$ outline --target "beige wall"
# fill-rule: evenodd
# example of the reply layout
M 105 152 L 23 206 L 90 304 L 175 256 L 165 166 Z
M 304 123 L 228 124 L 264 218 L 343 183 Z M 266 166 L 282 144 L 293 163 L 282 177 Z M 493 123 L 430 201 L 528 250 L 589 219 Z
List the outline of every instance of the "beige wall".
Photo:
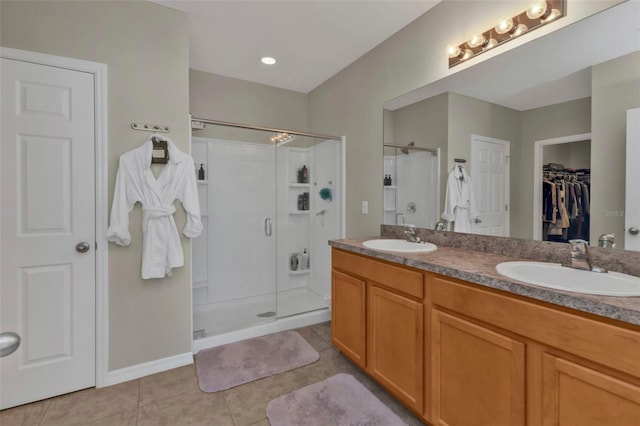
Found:
M 307 117 L 308 102 L 306 94 L 242 80 L 227 77 L 192 69 L 189 72 L 190 112 L 195 117 L 275 128 L 291 130 L 306 130 L 308 126 Z M 195 131 L 194 136 L 203 137 L 212 137 L 235 140 L 242 140 L 260 143 L 268 142 L 264 132 L 246 131 L 237 131 L 219 126 L 208 126 L 207 129 Z
M 383 103 L 415 89 L 473 65 L 477 61 L 455 67 L 452 72 L 448 70 L 444 49 L 448 44 L 462 40 L 479 28 L 487 28 L 495 24 L 495 18 L 527 7 L 528 1 L 508 1 L 445 1 L 439 4 L 318 87 L 309 94 L 309 130 L 346 135 L 346 221 L 347 235 L 351 237 L 371 235 L 377 235 L 382 218 L 382 191 L 379 185 L 371 185 L 382 176 Z M 500 52 L 513 48 L 531 39 L 570 24 L 621 1 L 602 1 L 568 0 L 569 15 L 550 26 L 507 44 Z M 363 215 L 360 211 L 361 200 L 369 200 L 369 215 Z M 483 60 L 492 57 L 497 52 L 488 52 L 477 60 Z
M 0 37 L 2 46 L 106 63 L 108 67 L 108 156 L 109 200 L 111 200 L 119 155 L 142 144 L 149 134 L 132 130 L 129 124 L 134 121 L 168 124 L 172 129 L 169 135 L 182 151 L 188 151 L 188 37 L 186 16 L 176 11 L 146 2 L 84 1 L 4 1 L 0 3 L 1 16 Z M 130 247 L 109 246 L 109 369 L 114 370 L 183 353 L 190 351 L 190 272 L 188 266 L 176 269 L 173 277 L 157 280 L 142 280 L 140 276 L 141 254 L 141 218 L 139 204 L 131 214 L 132 243 Z M 180 206 L 176 215 L 179 229 L 184 225 L 184 214 Z M 183 238 L 187 266 L 190 258 L 188 241 Z
M 636 52 L 617 59 L 592 67 L 592 188 L 591 211 L 591 236 L 596 238 L 603 233 L 615 232 L 618 247 L 624 247 L 624 216 L 610 213 L 625 211 L 624 195 L 625 197 L 626 151 L 626 109 L 640 107 L 640 53 Z

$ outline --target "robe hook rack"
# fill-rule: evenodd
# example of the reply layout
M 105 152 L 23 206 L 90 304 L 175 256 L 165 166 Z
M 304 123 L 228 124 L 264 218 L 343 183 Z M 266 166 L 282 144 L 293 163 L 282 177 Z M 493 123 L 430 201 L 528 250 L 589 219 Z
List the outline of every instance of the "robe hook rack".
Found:
M 466 163 L 466 159 L 458 158 L 454 158 L 454 162 L 457 163 Z
M 170 128 L 168 125 L 158 124 L 143 123 L 137 122 L 132 122 L 131 125 L 132 129 L 142 131 L 159 132 L 166 133 L 170 132 Z

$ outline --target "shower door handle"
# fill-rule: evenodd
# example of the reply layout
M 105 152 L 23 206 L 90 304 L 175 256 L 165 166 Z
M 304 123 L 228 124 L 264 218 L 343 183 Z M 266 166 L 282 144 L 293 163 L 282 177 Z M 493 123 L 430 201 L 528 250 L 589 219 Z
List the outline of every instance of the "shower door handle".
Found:
M 271 218 L 266 218 L 264 224 L 264 232 L 266 236 L 271 236 L 272 234 L 272 222 Z

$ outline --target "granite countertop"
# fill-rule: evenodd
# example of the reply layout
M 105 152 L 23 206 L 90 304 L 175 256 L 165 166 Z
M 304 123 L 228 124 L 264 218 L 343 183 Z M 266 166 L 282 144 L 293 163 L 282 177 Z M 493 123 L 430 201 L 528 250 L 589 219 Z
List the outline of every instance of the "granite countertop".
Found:
M 640 297 L 618 297 L 593 295 L 563 291 L 528 284 L 502 276 L 496 270 L 496 265 L 502 262 L 529 260 L 504 255 L 440 246 L 435 252 L 421 253 L 409 253 L 387 252 L 369 249 L 363 246 L 362 242 L 380 237 L 335 240 L 329 241 L 330 245 L 336 248 L 377 258 L 458 279 L 561 306 L 574 309 L 640 326 Z

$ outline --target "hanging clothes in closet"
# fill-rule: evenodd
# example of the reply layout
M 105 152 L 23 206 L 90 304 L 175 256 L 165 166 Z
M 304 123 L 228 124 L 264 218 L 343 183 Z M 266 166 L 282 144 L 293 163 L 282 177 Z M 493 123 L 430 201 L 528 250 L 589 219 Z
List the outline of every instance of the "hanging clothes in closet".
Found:
M 441 217 L 446 220 L 454 222 L 453 231 L 460 232 L 470 233 L 473 219 L 474 221 L 478 216 L 472 189 L 471 180 L 469 175 L 462 164 L 456 164 L 450 172 L 447 179 L 446 193 L 445 198 L 445 207 Z
M 571 239 L 582 239 L 589 240 L 590 194 L 590 169 L 582 169 L 560 168 L 547 165 L 543 172 L 543 210 L 542 214 L 543 228 L 543 240 L 562 242 L 566 242 Z
M 172 274 L 172 268 L 184 266 L 184 258 L 180 238 L 173 215 L 175 211 L 174 203 L 176 199 L 181 202 L 187 214 L 187 220 L 182 234 L 190 238 L 197 237 L 202 231 L 197 184 L 194 171 L 194 161 L 189 155 L 180 151 L 170 139 L 162 135 L 154 134 L 140 147 L 127 152 L 120 156 L 109 226 L 107 233 L 107 240 L 122 246 L 128 246 L 131 242 L 131 235 L 129 231 L 129 214 L 137 202 L 142 203 L 142 227 L 143 237 L 141 274 L 143 279 L 161 278 Z M 159 141 L 164 142 L 162 155 L 166 163 L 156 179 L 151 169 L 152 157 L 157 158 L 159 150 L 154 144 Z

